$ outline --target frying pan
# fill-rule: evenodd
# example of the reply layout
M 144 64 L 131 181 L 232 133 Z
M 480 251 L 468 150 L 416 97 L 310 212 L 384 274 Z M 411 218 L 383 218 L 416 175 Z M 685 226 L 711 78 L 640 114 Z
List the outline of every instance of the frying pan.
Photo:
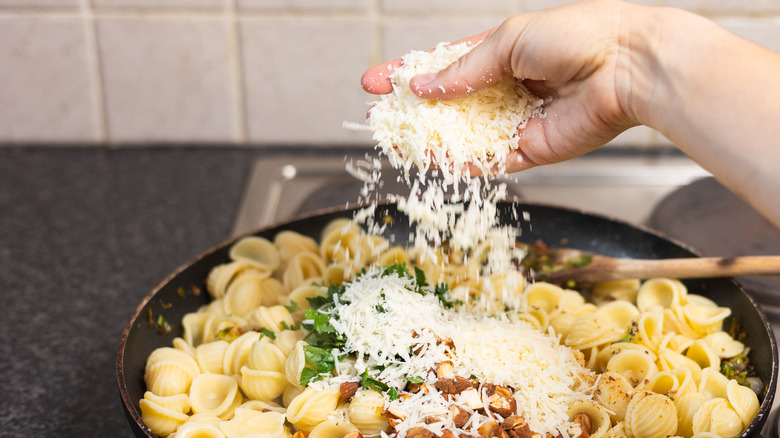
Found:
M 136 437 L 156 437 L 141 419 L 139 403 L 146 389 L 143 377 L 147 357 L 158 347 L 171 346 L 174 338 L 182 335 L 181 320 L 186 313 L 193 312 L 210 301 L 204 283 L 210 270 L 215 266 L 229 261 L 228 248 L 239 238 L 233 238 L 207 251 L 188 264 L 180 268 L 159 284 L 139 305 L 125 329 L 119 344 L 117 362 L 117 378 L 124 409 Z M 612 256 L 642 258 L 696 257 L 692 250 L 655 232 L 602 216 L 549 205 L 506 202 L 498 205 L 501 224 L 512 224 L 521 230 L 520 240 L 528 244 L 540 239 L 551 246 L 564 246 Z M 770 325 L 753 300 L 731 279 L 684 280 L 690 292 L 705 295 L 721 305 L 732 308 L 732 315 L 723 326 L 728 327 L 732 318 L 739 318 L 742 330 L 748 335 L 743 341 L 750 349 L 750 360 L 754 364 L 756 373 L 765 384 L 765 392 L 759 397 L 761 404 L 757 415 L 741 437 L 762 437 L 761 430 L 768 417 L 776 389 L 778 369 L 777 346 Z M 270 239 L 279 231 L 292 230 L 319 240 L 321 229 L 334 218 L 351 217 L 358 207 L 323 210 L 283 223 L 258 230 L 253 234 Z M 384 234 L 392 243 L 406 244 L 410 229 L 409 220 L 392 204 L 380 204 L 374 213 L 377 219 L 391 217 L 391 221 Z M 150 321 L 150 313 L 155 320 L 159 315 L 172 326 L 169 333 L 160 333 Z

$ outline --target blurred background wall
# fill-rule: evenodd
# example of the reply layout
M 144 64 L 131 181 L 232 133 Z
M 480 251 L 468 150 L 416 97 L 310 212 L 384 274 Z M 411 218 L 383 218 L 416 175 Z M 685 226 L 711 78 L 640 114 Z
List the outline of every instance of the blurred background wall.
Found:
M 424 49 L 496 26 L 509 15 L 567 3 L 563 1 L 525 0 L 0 0 L 0 145 L 72 144 L 125 146 L 167 143 L 183 146 L 197 144 L 242 144 L 256 146 L 271 144 L 371 144 L 370 134 L 351 132 L 341 127 L 343 121 L 362 121 L 371 97 L 361 90 L 359 82 L 363 70 L 376 63 L 402 55 L 411 49 Z M 780 0 L 657 0 L 642 3 L 680 7 L 705 15 L 737 34 L 780 52 Z M 652 130 L 640 127 L 629 130 L 612 143 L 643 146 L 665 144 L 666 140 Z

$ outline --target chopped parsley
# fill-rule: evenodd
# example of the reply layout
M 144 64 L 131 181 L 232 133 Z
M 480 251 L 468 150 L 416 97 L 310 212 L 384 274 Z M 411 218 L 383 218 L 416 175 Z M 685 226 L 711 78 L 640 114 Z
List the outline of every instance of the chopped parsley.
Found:
M 276 334 L 272 331 L 264 327 L 260 329 L 261 333 L 260 339 L 261 339 L 265 336 L 269 337 L 270 339 L 275 340 L 276 338 Z

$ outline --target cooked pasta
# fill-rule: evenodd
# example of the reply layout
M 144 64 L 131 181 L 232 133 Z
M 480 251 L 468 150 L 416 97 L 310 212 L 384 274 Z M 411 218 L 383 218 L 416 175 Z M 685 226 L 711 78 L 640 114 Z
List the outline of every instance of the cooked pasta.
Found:
M 741 434 L 759 410 L 758 395 L 744 384 L 745 375 L 732 367 L 746 360 L 746 347 L 721 327 L 731 311 L 689 291 L 676 279 L 629 280 L 596 285 L 590 304 L 577 291 L 542 282 L 527 284 L 517 270 L 476 278 L 478 261 L 442 252 L 420 261 L 417 254 L 366 233 L 349 220 L 336 220 L 324 229 L 320 243 L 292 231 L 281 232 L 272 240 L 256 237 L 241 239 L 230 249 L 230 262 L 214 267 L 205 282 L 214 301 L 182 319 L 183 335 L 169 347 L 157 348 L 148 358 L 144 376 L 148 390 L 140 402 L 143 421 L 158 435 L 179 438 L 195 437 L 338 438 L 360 436 L 401 438 L 424 429 L 430 438 L 452 438 L 459 435 L 500 436 L 496 428 L 565 437 L 732 437 Z

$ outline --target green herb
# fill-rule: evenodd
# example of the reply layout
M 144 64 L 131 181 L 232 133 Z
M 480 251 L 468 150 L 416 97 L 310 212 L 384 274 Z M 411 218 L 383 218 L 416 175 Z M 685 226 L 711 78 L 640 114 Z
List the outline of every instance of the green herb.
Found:
M 412 277 L 406 266 L 405 262 L 384 266 L 380 275 L 383 277 L 387 276 L 391 274 L 395 274 L 400 277 L 406 277 L 410 278 Z
M 578 267 L 582 267 L 586 266 L 592 262 L 592 256 L 589 254 L 583 254 L 568 261 L 567 260 L 567 264 L 571 266 L 576 268 Z
M 448 308 L 452 308 L 456 303 L 461 305 L 464 303 L 460 300 L 455 300 L 454 302 L 451 298 L 449 288 L 446 283 L 440 283 L 435 286 L 434 290 L 434 294 L 439 300 L 443 307 Z
M 746 354 L 743 353 L 728 359 L 721 360 L 720 372 L 728 378 L 736 381 L 741 385 L 746 386 L 750 386 L 747 378 L 753 376 L 754 372 L 753 366 L 750 363 Z
M 331 353 L 327 350 L 310 345 L 304 345 L 305 366 L 301 373 L 300 382 L 302 386 L 306 386 L 313 381 L 319 380 L 325 375 L 329 374 L 335 367 L 335 359 Z
M 424 378 L 419 376 L 407 376 L 406 379 L 409 382 L 415 384 L 419 384 L 424 382 Z
M 625 336 L 621 339 L 612 343 L 615 344 L 613 343 L 618 343 L 633 342 L 638 332 L 638 326 L 637 322 L 633 321 L 631 325 L 627 331 Z
M 361 375 L 361 387 L 365 389 L 369 389 L 374 390 L 378 392 L 384 392 L 389 390 L 390 388 L 387 384 L 369 376 L 367 369 Z
M 296 301 L 291 301 L 290 304 L 282 306 L 285 307 L 290 313 L 294 313 L 299 310 L 300 310 Z
M 289 330 L 293 331 L 300 330 L 300 325 L 298 324 L 294 324 L 291 326 L 284 321 L 281 321 L 281 325 L 283 330 Z
M 274 340 L 276 339 L 276 334 L 272 331 L 266 328 L 261 328 L 260 330 L 262 334 L 263 335 L 267 336 L 271 339 Z
M 231 342 L 239 336 L 236 333 L 236 327 L 232 326 L 228 326 L 221 329 L 215 334 L 216 338 L 224 341 Z
M 152 316 L 152 311 L 149 307 L 148 312 L 149 325 L 155 329 L 160 334 L 168 334 L 172 332 L 172 328 L 168 322 L 164 318 L 160 313 L 154 320 Z
M 396 389 L 391 387 L 387 392 L 390 401 L 398 400 L 399 396 L 397 392 Z

